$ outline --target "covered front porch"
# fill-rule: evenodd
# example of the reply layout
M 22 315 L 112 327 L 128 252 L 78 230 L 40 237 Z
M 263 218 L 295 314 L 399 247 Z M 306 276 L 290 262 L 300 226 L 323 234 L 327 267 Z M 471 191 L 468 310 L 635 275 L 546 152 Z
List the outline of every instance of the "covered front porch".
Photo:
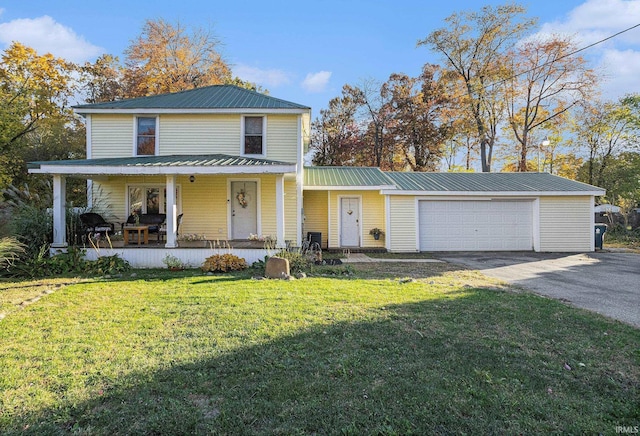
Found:
M 249 263 L 263 258 L 267 253 L 261 240 L 265 237 L 274 242 L 268 245 L 274 249 L 301 243 L 301 215 L 302 201 L 295 164 L 225 155 L 208 155 L 204 156 L 161 156 L 30 163 L 30 172 L 51 174 L 53 178 L 53 224 L 54 230 L 52 252 L 63 250 L 68 246 L 66 223 L 66 181 L 68 177 L 82 177 L 88 180 L 89 206 L 92 210 L 104 213 L 114 225 L 115 240 L 131 223 L 131 215 L 161 215 L 165 219 L 160 234 L 145 234 L 146 241 L 138 245 L 140 234 L 134 235 L 125 247 L 99 248 L 88 243 L 87 258 L 115 254 L 127 260 L 135 267 L 163 267 L 162 259 L 169 253 L 189 265 L 198 266 L 209 256 L 222 248 L 245 259 Z M 200 242 L 199 247 L 194 247 L 194 239 Z

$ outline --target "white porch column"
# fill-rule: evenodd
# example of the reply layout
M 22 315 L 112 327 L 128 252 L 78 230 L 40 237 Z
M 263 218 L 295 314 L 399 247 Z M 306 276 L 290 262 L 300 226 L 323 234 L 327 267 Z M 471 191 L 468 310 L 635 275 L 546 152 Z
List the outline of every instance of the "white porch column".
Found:
M 167 175 L 166 180 L 166 203 L 167 211 L 166 209 L 167 216 L 166 225 L 167 231 L 166 236 L 167 240 L 165 246 L 167 248 L 177 248 L 177 216 L 176 193 L 176 179 L 175 175 Z
M 282 248 L 286 247 L 285 238 L 284 194 L 284 175 L 276 175 L 276 200 L 275 204 L 276 220 L 276 229 L 277 247 Z
M 66 215 L 65 211 L 66 195 L 66 178 L 59 174 L 53 174 L 53 239 L 52 248 L 63 248 L 67 247 L 66 234 Z

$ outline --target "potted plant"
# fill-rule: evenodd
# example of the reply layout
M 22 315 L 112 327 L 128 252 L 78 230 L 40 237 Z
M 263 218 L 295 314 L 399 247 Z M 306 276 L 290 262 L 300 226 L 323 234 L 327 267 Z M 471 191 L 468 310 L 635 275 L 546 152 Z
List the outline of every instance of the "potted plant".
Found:
M 369 232 L 369 234 L 373 236 L 375 240 L 379 240 L 381 235 L 384 235 L 384 232 L 380 229 L 376 227 L 376 228 L 371 229 Z
M 162 261 L 169 269 L 173 271 L 177 271 L 184 270 L 185 266 L 183 262 L 178 258 L 177 257 L 170 254 L 166 254 Z

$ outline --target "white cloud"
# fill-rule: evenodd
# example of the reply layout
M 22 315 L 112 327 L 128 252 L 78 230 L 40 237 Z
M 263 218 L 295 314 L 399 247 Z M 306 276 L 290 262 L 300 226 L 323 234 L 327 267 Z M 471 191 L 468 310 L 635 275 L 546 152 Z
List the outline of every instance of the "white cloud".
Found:
M 58 23 L 52 18 L 48 16 L 33 18 L 16 19 L 8 22 L 0 23 L 0 41 L 6 46 L 10 45 L 13 41 L 17 41 L 36 50 L 40 54 L 50 53 L 57 57 L 60 57 L 73 62 L 84 62 L 103 53 L 103 49 L 88 42 L 82 36 L 78 35 L 70 28 Z
M 601 85 L 603 96 L 607 99 L 616 99 L 627 94 L 636 93 L 640 93 L 640 83 L 637 78 L 637 72 L 640 71 L 640 51 L 634 50 L 606 50 L 602 57 L 600 67 L 604 73 L 602 78 Z
M 234 66 L 233 70 L 235 75 L 246 81 L 252 82 L 270 88 L 275 88 L 280 86 L 289 84 L 291 81 L 291 75 L 284 71 L 276 69 L 262 69 L 241 64 Z
M 332 73 L 328 71 L 322 71 L 315 73 L 308 73 L 301 85 L 307 92 L 314 93 L 319 93 L 324 91 L 328 83 Z
M 532 37 L 547 37 L 553 34 L 570 36 L 579 48 L 598 42 L 617 33 L 640 23 L 640 0 L 587 0 L 572 10 L 562 19 L 551 22 L 543 23 L 539 32 Z M 640 87 L 634 73 L 640 70 L 640 28 L 636 28 L 615 37 L 579 53 L 591 62 L 601 77 L 602 98 L 606 100 L 614 100 L 626 94 L 640 92 Z
M 559 33 L 575 36 L 577 44 L 585 45 L 596 42 L 618 32 L 640 23 L 640 0 L 588 0 L 568 13 L 566 19 L 542 24 L 540 34 Z M 617 37 L 606 44 L 624 43 L 640 43 L 640 29 L 635 29 Z

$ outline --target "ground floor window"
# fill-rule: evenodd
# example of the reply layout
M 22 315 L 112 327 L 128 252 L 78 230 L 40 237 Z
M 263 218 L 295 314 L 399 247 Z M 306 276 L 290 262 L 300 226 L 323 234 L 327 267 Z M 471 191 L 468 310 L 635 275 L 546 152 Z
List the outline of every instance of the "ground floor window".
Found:
M 133 185 L 128 187 L 128 208 L 129 214 L 148 214 L 167 213 L 166 196 L 166 187 L 163 185 L 147 186 L 139 185 Z M 181 210 L 180 203 L 181 199 L 179 186 L 176 189 L 176 202 L 178 206 L 178 210 Z

